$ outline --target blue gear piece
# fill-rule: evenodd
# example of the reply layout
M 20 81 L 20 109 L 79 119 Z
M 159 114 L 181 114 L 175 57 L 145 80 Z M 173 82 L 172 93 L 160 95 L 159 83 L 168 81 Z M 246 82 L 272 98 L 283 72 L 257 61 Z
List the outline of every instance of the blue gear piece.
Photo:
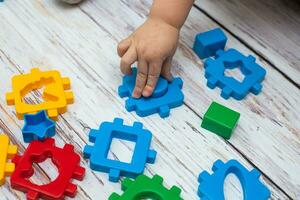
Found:
M 139 122 L 134 122 L 133 126 L 129 126 L 123 125 L 123 120 L 115 117 L 113 123 L 109 122 L 103 122 L 98 130 L 92 129 L 89 134 L 89 138 L 90 142 L 94 143 L 94 146 L 86 145 L 83 151 L 84 157 L 90 159 L 90 165 L 91 169 L 104 172 L 109 173 L 109 180 L 113 182 L 117 182 L 121 176 L 125 176 L 130 178 L 134 178 L 139 175 L 143 173 L 146 163 L 154 163 L 156 156 L 156 151 L 150 149 L 150 147 L 152 136 L 151 132 L 143 128 L 143 124 Z M 112 160 L 107 158 L 108 154 L 113 138 L 115 138 L 130 141 L 136 143 L 135 148 L 133 154 L 131 163 L 127 163 L 116 160 Z
M 205 76 L 207 79 L 207 86 L 213 89 L 217 86 L 222 89 L 221 96 L 226 99 L 227 99 L 231 96 L 236 99 L 239 100 L 243 99 L 249 92 L 251 92 L 256 95 L 261 91 L 262 87 L 261 83 L 266 75 L 266 70 L 259 65 L 255 61 L 255 57 L 251 56 L 246 57 L 238 51 L 234 49 L 230 49 L 226 51 L 221 50 L 217 51 L 215 59 L 210 58 L 205 61 Z M 241 82 L 232 77 L 228 77 L 224 74 L 226 69 L 233 69 L 239 67 L 244 76 L 245 76 L 244 80 Z
M 24 117 L 24 121 L 25 123 L 23 128 L 22 131 L 24 142 L 30 143 L 33 140 L 43 140 L 47 138 L 52 137 L 55 135 L 55 125 L 56 123 L 48 117 L 45 111 L 44 110 L 34 114 L 25 114 Z
M 217 160 L 214 164 L 212 168 L 214 173 L 210 175 L 207 171 L 203 171 L 199 176 L 200 185 L 198 189 L 198 194 L 201 200 L 224 200 L 224 186 L 223 188 L 225 178 L 228 174 L 232 173 L 238 177 L 241 183 L 243 189 L 244 199 L 247 200 L 268 200 L 271 194 L 269 189 L 259 180 L 260 174 L 256 169 L 249 171 L 242 165 L 236 160 L 231 160 L 224 164 L 221 160 Z
M 196 35 L 193 47 L 194 52 L 198 55 L 199 58 L 204 59 L 213 56 L 215 56 L 217 51 L 220 50 L 224 50 L 227 40 L 227 38 L 223 31 L 219 28 L 217 28 L 206 32 L 200 33 Z
M 125 107 L 129 112 L 135 110 L 139 116 L 144 117 L 158 112 L 161 118 L 169 116 L 171 108 L 177 107 L 183 104 L 184 96 L 181 90 L 183 85 L 183 81 L 179 78 L 174 78 L 170 83 L 165 79 L 161 77 L 159 79 L 156 87 L 151 97 L 146 98 L 142 97 L 138 99 L 132 97 L 131 95 L 134 90 L 137 72 L 137 68 L 132 68 L 132 75 L 124 76 L 122 85 L 118 89 L 118 93 L 120 97 L 128 97 L 125 103 Z

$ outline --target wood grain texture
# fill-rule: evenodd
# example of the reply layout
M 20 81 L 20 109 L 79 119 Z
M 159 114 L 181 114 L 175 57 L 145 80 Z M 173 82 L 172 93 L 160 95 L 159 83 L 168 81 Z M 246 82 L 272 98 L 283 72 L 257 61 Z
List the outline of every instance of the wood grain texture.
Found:
M 241 41 L 246 44 L 270 62 L 274 66 L 298 85 L 299 89 L 300 81 L 300 33 L 300 2 L 293 0 L 288 1 L 280 0 L 269 0 L 263 1 L 253 0 L 241 1 L 237 0 L 223 1 L 221 2 L 217 0 L 197 0 L 195 3 L 200 9 L 206 12 L 206 15 L 212 18 L 232 33 Z
M 198 186 L 197 177 L 202 170 L 208 170 L 216 159 L 238 159 L 250 169 L 256 165 L 265 175 L 262 179 L 272 191 L 272 199 L 297 198 L 300 178 L 296 171 L 300 167 L 299 143 L 299 126 L 296 122 L 299 111 L 297 104 L 300 95 L 298 90 L 274 69 L 264 62 L 269 74 L 264 84 L 264 92 L 257 97 L 251 95 L 245 101 L 237 102 L 233 100 L 225 101 L 219 97 L 219 91 L 207 89 L 203 75 L 202 63 L 197 59 L 190 49 L 195 33 L 217 25 L 197 10 L 193 10 L 183 31 L 179 49 L 176 55 L 174 73 L 181 76 L 184 80 L 185 105 L 173 111 L 168 119 L 161 119 L 156 115 L 145 118 L 140 118 L 124 109 L 124 100 L 117 96 L 116 90 L 121 81 L 121 74 L 118 67 L 119 60 L 116 54 L 116 46 L 119 41 L 144 21 L 150 2 L 142 1 L 89 1 L 79 7 L 68 7 L 53 1 L 6 1 L 0 8 L 1 27 L 0 36 L 0 76 L 2 83 L 0 90 L 0 114 L 2 131 L 8 134 L 14 143 L 20 145 L 20 152 L 24 151 L 25 145 L 22 141 L 20 130 L 24 122 L 16 119 L 14 108 L 5 105 L 4 94 L 11 88 L 10 78 L 15 74 L 28 72 L 31 67 L 39 66 L 43 69 L 59 69 L 63 75 L 71 78 L 76 103 L 70 106 L 68 112 L 60 117 L 57 127 L 56 143 L 61 147 L 65 143 L 73 143 L 79 153 L 87 142 L 87 134 L 90 128 L 97 128 L 102 121 L 110 121 L 115 117 L 122 117 L 128 125 L 137 120 L 143 122 L 146 128 L 152 131 L 154 137 L 152 147 L 158 151 L 158 157 L 155 165 L 147 165 L 145 173 L 149 175 L 157 173 L 163 176 L 168 187 L 174 184 L 180 186 L 183 190 L 182 196 L 186 199 L 197 199 L 196 192 Z M 228 142 L 200 128 L 201 117 L 212 100 L 217 100 L 241 112 L 242 117 L 232 139 Z M 114 191 L 120 192 L 120 185 L 109 182 L 106 174 L 90 171 L 87 160 L 82 160 L 82 165 L 88 170 L 84 182 L 78 182 L 79 188 L 77 199 L 106 199 Z M 0 199 L 24 199 L 24 194 L 11 189 L 8 183 L 0 189 Z M 229 181 L 228 200 L 241 196 L 234 181 Z M 231 36 L 229 46 L 235 46 L 247 53 L 252 52 Z M 121 153 L 128 155 L 132 149 L 124 143 L 120 142 Z M 39 168 L 41 179 L 48 180 L 46 173 L 51 169 Z M 110 152 L 118 159 L 120 149 Z M 31 97 L 32 101 L 37 101 L 39 94 L 35 93 Z M 282 83 L 279 88 L 274 87 L 273 81 Z

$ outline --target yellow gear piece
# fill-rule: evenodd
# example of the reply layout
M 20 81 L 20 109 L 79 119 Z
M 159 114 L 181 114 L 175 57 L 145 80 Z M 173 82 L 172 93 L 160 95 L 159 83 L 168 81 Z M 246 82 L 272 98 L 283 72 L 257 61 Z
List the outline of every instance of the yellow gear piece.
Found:
M 67 104 L 73 103 L 74 98 L 73 93 L 69 91 L 64 91 L 70 89 L 70 78 L 61 77 L 60 72 L 55 70 L 47 71 L 41 71 L 37 68 L 32 68 L 31 73 L 27 74 L 17 75 L 12 78 L 12 92 L 6 94 L 6 100 L 8 105 L 15 105 L 16 112 L 19 119 L 23 119 L 24 114 L 33 114 L 37 112 L 42 110 L 46 110 L 49 117 L 53 119 L 53 120 L 57 120 L 58 115 L 66 112 L 67 108 Z M 29 104 L 24 101 L 24 97 L 30 92 L 37 89 L 42 89 L 40 88 L 45 87 L 45 89 L 42 96 L 44 101 L 38 104 Z
M 15 164 L 13 163 L 7 163 L 7 159 L 11 159 L 17 152 L 17 146 L 15 145 L 9 145 L 9 138 L 7 135 L 1 134 L 0 137 L 0 186 L 4 184 L 5 180 L 5 177 L 11 175 L 12 173 L 15 169 Z

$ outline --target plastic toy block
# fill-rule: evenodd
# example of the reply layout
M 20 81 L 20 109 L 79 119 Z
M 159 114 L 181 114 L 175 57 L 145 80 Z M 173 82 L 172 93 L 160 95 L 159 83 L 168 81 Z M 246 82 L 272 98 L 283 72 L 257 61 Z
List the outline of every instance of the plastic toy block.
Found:
M 122 189 L 124 192 L 121 196 L 116 193 L 113 193 L 109 198 L 109 200 L 127 200 L 140 199 L 173 200 L 184 200 L 180 197 L 181 189 L 176 186 L 174 186 L 169 190 L 162 185 L 163 183 L 163 178 L 157 175 L 154 175 L 152 179 L 144 175 L 140 175 L 133 181 L 127 178 L 122 181 Z
M 58 114 L 66 113 L 67 105 L 73 103 L 73 93 L 69 91 L 64 91 L 70 89 L 70 82 L 69 78 L 63 78 L 58 71 L 54 70 L 41 72 L 38 68 L 33 68 L 29 74 L 16 75 L 12 79 L 12 92 L 6 94 L 6 100 L 8 105 L 15 105 L 16 112 L 19 119 L 23 119 L 24 114 L 33 114 L 37 112 L 42 110 L 46 110 L 49 117 L 57 121 Z M 43 94 L 43 99 L 44 101 L 38 104 L 29 104 L 24 101 L 24 97 L 30 92 L 37 89 L 42 89 L 40 88 L 45 87 Z
M 101 124 L 99 130 L 91 130 L 89 134 L 89 138 L 90 142 L 94 143 L 94 146 L 86 145 L 84 149 L 84 157 L 90 159 L 90 165 L 91 169 L 104 172 L 109 173 L 109 180 L 113 182 L 117 182 L 121 176 L 133 178 L 143 173 L 146 163 L 154 163 L 156 156 L 156 151 L 150 149 L 150 147 L 152 136 L 151 132 L 143 128 L 142 123 L 134 122 L 133 126 L 129 126 L 123 125 L 123 120 L 115 117 L 113 123 L 109 122 L 105 122 Z M 116 138 L 129 141 L 136 143 L 135 148 L 133 154 L 131 163 L 127 163 L 116 160 L 112 160 L 107 158 L 107 157 L 113 138 Z
M 206 32 L 200 33 L 196 35 L 193 47 L 194 52 L 198 55 L 199 58 L 204 59 L 213 56 L 215 56 L 217 51 L 220 50 L 224 50 L 227 40 L 227 38 L 223 31 L 219 28 L 217 28 Z
M 202 122 L 201 127 L 206 129 L 224 138 L 225 139 L 230 139 L 232 133 L 234 128 L 236 127 L 238 120 L 241 114 L 228 108 L 222 105 L 215 102 L 212 102 L 212 103 L 209 108 L 205 114 Z
M 84 176 L 85 172 L 84 168 L 80 167 L 80 156 L 74 152 L 74 148 L 71 144 L 66 144 L 63 148 L 55 147 L 55 140 L 51 138 L 47 138 L 44 142 L 38 141 L 36 140 L 31 142 L 26 150 L 22 156 L 15 156 L 13 160 L 17 167 L 11 177 L 11 185 L 13 188 L 27 193 L 27 200 L 36 200 L 40 198 L 52 200 L 63 199 L 67 196 L 70 197 L 75 197 L 77 188 L 75 184 L 71 183 L 71 179 L 82 180 Z M 57 167 L 59 175 L 55 180 L 47 184 L 43 185 L 38 185 L 30 182 L 29 178 L 34 174 L 33 163 L 40 163 L 44 162 L 47 158 L 51 158 L 52 161 Z
M 53 120 L 49 119 L 45 111 L 41 111 L 36 114 L 25 114 L 24 117 L 25 124 L 22 130 L 22 131 L 24 142 L 30 142 L 33 140 L 44 140 L 49 137 L 53 137 L 55 134 L 55 124 L 56 124 Z
M 271 194 L 269 189 L 259 180 L 260 174 L 256 169 L 249 171 L 242 165 L 236 160 L 231 160 L 224 164 L 221 160 L 217 160 L 214 164 L 212 168 L 214 174 L 210 174 L 206 171 L 203 171 L 199 176 L 200 185 L 198 189 L 198 194 L 201 199 L 212 200 L 224 200 L 224 193 L 223 189 L 224 181 L 227 175 L 231 173 L 235 175 L 239 179 L 243 189 L 244 198 L 242 199 L 249 200 L 265 200 L 269 199 Z
M 171 108 L 177 107 L 183 104 L 184 96 L 181 90 L 183 85 L 182 79 L 178 78 L 174 78 L 172 82 L 168 83 L 168 81 L 160 76 L 156 87 L 151 97 L 146 98 L 142 97 L 138 99 L 134 98 L 131 96 L 135 86 L 136 77 L 137 73 L 137 69 L 133 67 L 132 71 L 132 75 L 124 76 L 122 85 L 118 89 L 118 93 L 120 97 L 128 97 L 125 104 L 125 107 L 129 112 L 135 110 L 139 116 L 144 117 L 158 112 L 161 118 L 169 116 Z
M 242 99 L 250 92 L 256 95 L 261 91 L 262 87 L 261 83 L 266 75 L 266 70 L 259 65 L 255 61 L 255 57 L 251 56 L 246 57 L 238 51 L 234 49 L 230 49 L 227 51 L 223 51 L 221 50 L 216 53 L 217 55 L 214 59 L 210 58 L 205 61 L 205 76 L 207 79 L 207 83 L 208 87 L 212 89 L 216 87 L 220 87 L 222 89 L 221 96 L 227 100 L 230 96 L 238 100 Z M 245 77 L 243 81 L 241 82 L 232 77 L 225 76 L 225 69 L 233 69 L 235 68 L 239 68 Z
M 8 164 L 7 159 L 11 159 L 17 152 L 17 146 L 13 145 L 9 145 L 9 138 L 7 135 L 1 134 L 0 137 L 0 186 L 4 184 L 5 182 L 5 177 L 11 175 L 15 168 L 15 164 L 13 163 L 9 163 Z

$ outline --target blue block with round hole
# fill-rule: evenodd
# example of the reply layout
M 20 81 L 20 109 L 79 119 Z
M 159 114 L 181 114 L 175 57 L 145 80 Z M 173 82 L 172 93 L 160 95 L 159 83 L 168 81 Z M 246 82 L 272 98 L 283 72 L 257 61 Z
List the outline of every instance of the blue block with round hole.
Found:
M 154 163 L 156 156 L 156 151 L 150 149 L 152 135 L 150 131 L 143 128 L 143 124 L 139 122 L 134 122 L 133 126 L 123 125 L 123 120 L 119 118 L 115 118 L 113 122 L 103 122 L 98 130 L 92 129 L 89 134 L 89 141 L 95 144 L 94 146 L 88 145 L 85 146 L 83 151 L 84 157 L 90 159 L 90 165 L 91 169 L 98 171 L 105 172 L 109 174 L 109 180 L 113 182 L 117 182 L 121 176 L 133 178 L 143 173 L 146 163 Z M 128 141 L 135 142 L 135 150 L 134 148 L 132 159 L 130 163 L 109 159 L 107 158 L 111 143 L 114 138 Z
M 224 50 L 227 40 L 227 38 L 225 34 L 220 28 L 217 28 L 206 32 L 200 33 L 196 35 L 193 47 L 194 52 L 198 55 L 199 58 L 204 59 L 215 55 L 218 50 Z
M 179 77 L 175 78 L 170 82 L 163 78 L 164 77 L 159 77 L 156 87 L 153 93 L 150 97 L 133 98 L 132 95 L 135 85 L 137 73 L 137 69 L 132 67 L 132 74 L 124 76 L 122 84 L 118 89 L 118 93 L 120 97 L 128 97 L 125 103 L 125 107 L 129 112 L 135 110 L 138 115 L 142 117 L 148 116 L 152 114 L 159 113 L 160 117 L 164 118 L 169 116 L 171 109 L 183 105 L 184 96 L 182 92 L 183 81 Z
M 206 170 L 199 174 L 199 180 L 198 180 L 200 184 L 198 190 L 198 194 L 200 199 L 211 200 L 225 200 L 224 195 L 224 182 L 227 175 L 232 173 L 232 174 L 236 175 L 239 180 L 243 188 L 244 200 L 266 200 L 270 198 L 271 194 L 270 190 L 259 180 L 260 174 L 258 170 L 254 169 L 251 171 L 249 171 L 242 165 L 236 160 L 231 160 L 224 164 L 221 160 L 217 160 L 212 167 L 213 173 L 209 174 Z

